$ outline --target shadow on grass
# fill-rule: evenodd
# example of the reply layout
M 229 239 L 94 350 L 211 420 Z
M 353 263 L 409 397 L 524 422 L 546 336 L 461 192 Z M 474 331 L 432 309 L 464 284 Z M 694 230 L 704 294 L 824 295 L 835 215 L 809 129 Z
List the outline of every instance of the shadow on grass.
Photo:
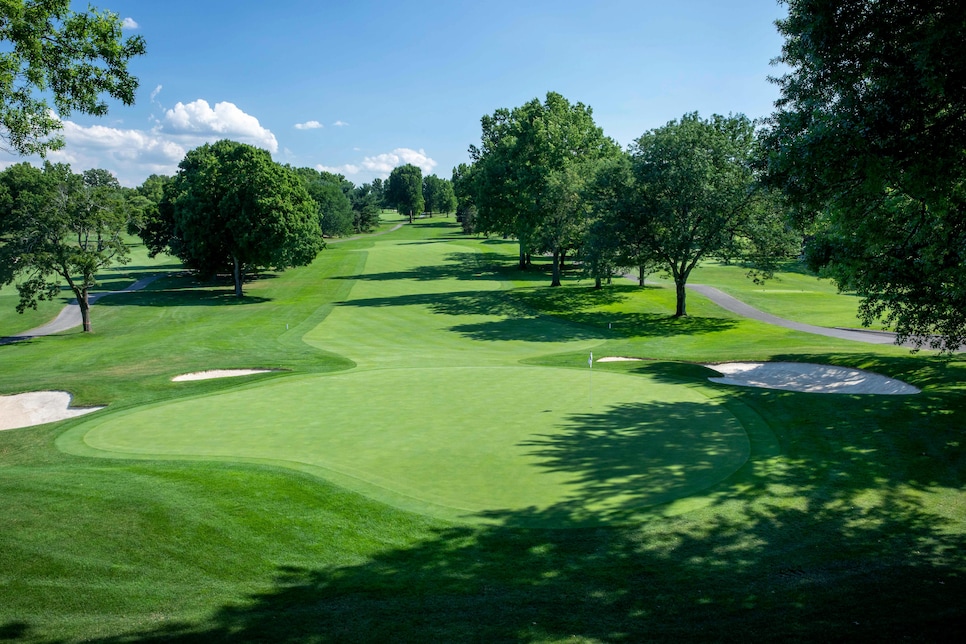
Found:
M 672 506 L 658 506 L 630 526 L 600 527 L 591 507 L 610 494 L 619 508 L 649 489 L 671 488 L 690 473 L 663 468 L 664 483 L 650 476 L 654 465 L 642 444 L 665 445 L 671 456 L 696 469 L 729 450 L 729 441 L 715 435 L 707 410 L 688 404 L 629 405 L 570 418 L 560 436 L 537 436 L 529 443 L 545 468 L 574 475 L 583 491 L 555 507 L 491 513 L 494 525 L 440 527 L 407 544 L 385 543 L 379 552 L 358 563 L 278 566 L 268 588 L 214 608 L 208 618 L 162 625 L 93 641 L 425 642 L 430 641 L 523 642 L 585 640 L 604 642 L 671 641 L 955 641 L 966 613 L 966 536 L 961 513 L 928 500 L 929 495 L 962 488 L 966 467 L 958 440 L 964 408 L 961 395 L 938 397 L 826 396 L 820 403 L 814 394 L 721 389 L 730 402 L 758 409 L 781 438 L 782 454 L 753 458 L 732 476 L 704 492 L 705 506 L 685 512 Z M 707 424 L 702 444 L 694 445 L 681 429 L 691 422 Z M 29 636 L 29 625 L 20 620 L 1 627 L 16 636 Z M 933 422 L 937 400 L 952 422 Z M 665 366 L 670 377 L 687 379 L 689 372 Z M 949 449 L 942 460 L 921 455 Z M 524 527 L 555 524 L 558 529 Z
M 244 306 L 268 302 L 272 299 L 259 296 L 244 295 L 240 298 L 235 295 L 233 289 L 216 289 L 196 287 L 185 287 L 183 288 L 167 288 L 163 290 L 144 290 L 121 293 L 97 300 L 97 306 L 137 306 L 160 307 L 196 306 Z

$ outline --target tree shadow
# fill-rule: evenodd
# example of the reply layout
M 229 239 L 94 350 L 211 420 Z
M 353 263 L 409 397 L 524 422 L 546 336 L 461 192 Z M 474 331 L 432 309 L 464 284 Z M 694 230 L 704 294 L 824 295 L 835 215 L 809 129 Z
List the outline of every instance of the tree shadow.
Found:
M 442 263 L 418 267 L 409 270 L 393 271 L 378 273 L 366 273 L 358 275 L 338 276 L 332 279 L 339 279 L 378 282 L 400 280 L 431 281 L 447 279 L 453 279 L 462 281 L 471 280 L 501 280 L 500 267 L 495 263 L 487 260 L 474 251 L 449 253 Z M 416 243 L 439 243 L 437 242 L 412 242 Z
M 120 293 L 115 296 L 99 299 L 96 306 L 135 306 L 158 307 L 198 306 L 247 306 L 272 301 L 272 299 L 260 296 L 244 295 L 240 298 L 235 295 L 233 288 L 227 289 L 217 289 L 193 287 L 167 288 L 160 290 L 143 290 Z

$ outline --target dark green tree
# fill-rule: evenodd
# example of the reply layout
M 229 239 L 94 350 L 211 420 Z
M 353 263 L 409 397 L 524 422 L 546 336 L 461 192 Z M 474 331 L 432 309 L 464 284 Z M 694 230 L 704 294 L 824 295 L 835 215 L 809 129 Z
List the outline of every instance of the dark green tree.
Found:
M 443 213 L 450 213 L 456 210 L 457 201 L 454 193 L 452 183 L 433 174 L 428 176 L 423 179 L 423 194 L 426 211 L 430 213 L 436 212 Z
M 128 248 L 123 238 L 129 215 L 128 204 L 116 179 L 107 170 L 89 170 L 80 175 L 74 174 L 68 165 L 47 162 L 42 171 L 27 164 L 18 164 L 0 173 L 0 266 L 6 267 L 0 276 L 5 284 L 16 279 L 20 300 L 17 308 L 21 313 L 28 307 L 36 308 L 38 300 L 51 299 L 60 293 L 62 283 L 66 282 L 78 302 L 84 332 L 91 332 L 89 291 L 97 285 L 96 274 L 111 265 L 128 263 Z
M 473 165 L 461 163 L 453 169 L 451 182 L 454 190 L 454 195 L 457 199 L 456 218 L 465 234 L 472 234 L 476 232 L 476 223 L 477 213 L 474 201 L 475 186 L 473 184 Z
M 422 187 L 422 172 L 420 168 L 410 163 L 393 169 L 387 181 L 386 200 L 392 207 L 402 214 L 407 214 L 411 224 L 416 215 L 422 213 L 425 206 Z
M 381 195 L 373 188 L 373 184 L 366 183 L 353 189 L 350 197 L 353 215 L 353 225 L 356 233 L 370 232 L 379 224 L 381 206 L 380 208 Z
M 691 113 L 639 137 L 631 146 L 631 168 L 630 197 L 622 200 L 626 230 L 621 234 L 626 239 L 642 239 L 641 259 L 657 260 L 673 279 L 676 289 L 676 316 L 686 316 L 686 284 L 692 270 L 704 259 L 717 258 L 727 260 L 740 257 L 754 262 L 765 277 L 777 261 L 788 257 L 794 238 L 788 235 L 783 211 L 768 192 L 760 189 L 754 168 L 758 151 L 754 124 L 745 116 L 713 116 L 705 121 L 696 113 Z
M 52 135 L 62 128 L 61 119 L 75 112 L 100 116 L 108 112 L 105 95 L 129 105 L 134 103 L 138 81 L 127 69 L 129 60 L 145 53 L 145 42 L 141 36 L 123 38 L 121 20 L 117 14 L 90 8 L 85 12 L 73 12 L 70 0 L 0 0 L 0 139 L 18 154 L 44 153 L 62 147 L 63 139 Z
M 600 287 L 601 280 L 609 277 L 618 270 L 635 270 L 639 285 L 643 287 L 646 276 L 658 267 L 658 261 L 651 246 L 650 218 L 635 190 L 635 184 L 630 155 L 622 154 L 598 165 L 594 178 L 587 187 L 587 199 L 591 204 L 592 216 L 582 253 L 585 269 L 595 280 L 596 287 Z
M 567 190 L 562 182 L 586 177 L 596 161 L 619 153 L 617 144 L 605 136 L 593 121 L 591 109 L 581 103 L 572 104 L 559 94 L 550 92 L 542 103 L 537 98 L 514 110 L 500 109 L 482 118 L 481 146 L 470 146 L 470 155 L 474 163 L 472 186 L 474 190 L 473 200 L 477 209 L 477 230 L 516 237 L 520 245 L 520 268 L 526 268 L 532 252 L 549 252 L 554 257 L 554 286 L 559 284 L 559 261 L 573 241 L 571 231 L 580 228 L 564 221 L 565 216 L 581 217 L 583 212 L 578 201 L 571 201 L 580 193 Z
M 263 268 L 277 270 L 309 264 L 324 246 L 320 229 L 317 205 L 293 171 L 274 162 L 267 151 L 234 141 L 223 140 L 212 144 L 206 144 L 189 152 L 180 164 L 178 173 L 167 187 L 159 209 L 161 220 L 169 225 L 166 242 L 161 234 L 145 241 L 152 253 L 168 249 L 189 267 L 205 274 L 232 273 L 236 296 L 243 297 L 242 283 L 248 270 Z
M 791 69 L 776 80 L 782 92 L 765 134 L 769 181 L 782 189 L 797 211 L 798 223 L 806 236 L 806 257 L 811 266 L 862 297 L 860 313 L 865 324 L 881 319 L 898 332 L 900 342 L 908 339 L 949 351 L 966 343 L 966 162 L 966 46 L 966 4 L 945 0 L 844 0 L 838 1 L 792 0 L 787 18 L 776 23 L 785 41 L 779 61 Z

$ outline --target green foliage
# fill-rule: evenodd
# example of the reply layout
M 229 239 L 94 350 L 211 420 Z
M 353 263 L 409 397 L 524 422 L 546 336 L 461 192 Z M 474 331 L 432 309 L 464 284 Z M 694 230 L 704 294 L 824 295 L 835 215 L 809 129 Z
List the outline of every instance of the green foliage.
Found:
M 96 273 L 116 263 L 127 263 L 128 248 L 122 236 L 127 227 L 130 213 L 128 202 L 116 179 L 106 170 L 89 170 L 80 175 L 74 174 L 68 165 L 46 162 L 42 171 L 27 164 L 17 164 L 0 173 L 0 265 L 5 267 L 0 274 L 0 285 L 16 280 L 20 298 L 17 309 L 36 308 L 38 300 L 49 300 L 59 294 L 62 280 L 67 283 L 79 303 L 84 331 L 91 331 L 88 292 L 97 284 Z
M 454 192 L 452 182 L 438 177 L 434 174 L 428 176 L 423 179 L 423 188 L 422 188 L 426 211 L 430 213 L 436 212 L 445 213 L 449 213 L 454 212 L 457 206 L 457 201 Z
M 619 154 L 618 144 L 605 136 L 592 120 L 592 109 L 578 102 L 572 105 L 560 94 L 549 92 L 543 104 L 537 98 L 513 110 L 502 108 L 482 118 L 481 147 L 471 146 L 470 154 L 475 165 L 466 186 L 460 188 L 460 192 L 470 194 L 477 209 L 476 230 L 516 237 L 520 245 L 520 267 L 526 267 L 532 252 L 551 252 L 554 257 L 554 275 L 552 285 L 559 285 L 559 260 L 568 249 L 578 246 L 586 215 L 580 186 L 590 174 L 593 162 Z
M 936 0 L 918 2 L 853 0 L 826 2 L 791 0 L 788 17 L 777 24 L 786 40 L 779 60 L 791 70 L 776 80 L 782 92 L 765 137 L 770 181 L 782 189 L 798 210 L 799 222 L 808 239 L 806 253 L 811 264 L 844 288 L 861 294 L 864 322 L 882 319 L 903 337 L 950 350 L 966 343 L 966 195 L 966 129 L 966 88 L 961 81 L 966 72 L 966 51 L 961 45 L 966 22 L 966 4 Z
M 685 285 L 691 272 L 705 258 L 745 258 L 757 260 L 762 271 L 768 273 L 770 262 L 787 257 L 792 239 L 787 236 L 783 212 L 769 193 L 759 188 L 753 167 L 757 151 L 754 124 L 743 115 L 727 116 L 714 115 L 707 121 L 692 113 L 642 135 L 630 148 L 630 169 L 619 165 L 606 169 L 604 204 L 609 199 L 614 206 L 606 216 L 618 218 L 610 226 L 619 249 L 625 243 L 626 253 L 641 265 L 656 261 L 674 280 L 677 291 L 676 316 L 687 315 Z
M 374 184 L 367 183 L 353 189 L 350 195 L 353 218 L 353 224 L 354 232 L 359 233 L 371 232 L 379 224 L 381 208 L 380 204 L 382 199 L 381 188 L 377 189 Z
M 115 13 L 99 11 L 92 7 L 85 12 L 73 12 L 70 0 L 0 0 L 0 137 L 18 154 L 43 153 L 63 146 L 63 138 L 50 136 L 62 128 L 60 119 L 76 112 L 100 116 L 107 113 L 108 107 L 102 96 L 107 95 L 129 105 L 134 103 L 138 80 L 127 72 L 127 64 L 133 57 L 145 54 L 145 43 L 141 36 L 123 39 L 120 17 Z
M 424 211 L 425 205 L 423 194 L 422 175 L 421 169 L 411 163 L 393 169 L 388 179 L 385 193 L 388 204 L 402 214 L 407 215 L 412 223 L 415 216 L 420 214 Z
M 159 210 L 161 223 L 168 235 L 152 235 L 145 241 L 154 253 L 167 248 L 190 268 L 209 274 L 230 271 L 233 276 L 236 296 L 241 297 L 244 273 L 257 268 L 281 269 L 309 264 L 324 246 L 319 227 L 318 208 L 295 173 L 273 161 L 267 151 L 233 141 L 224 140 L 191 150 L 179 165 L 179 172 L 165 188 Z

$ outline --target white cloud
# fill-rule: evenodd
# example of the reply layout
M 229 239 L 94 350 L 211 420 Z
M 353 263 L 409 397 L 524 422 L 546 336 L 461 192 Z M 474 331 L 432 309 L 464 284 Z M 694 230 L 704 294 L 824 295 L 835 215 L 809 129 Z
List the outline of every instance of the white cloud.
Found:
M 302 123 L 297 123 L 294 127 L 299 130 L 317 129 L 325 127 L 318 121 L 316 120 L 312 120 Z
M 319 164 L 314 167 L 317 170 L 345 176 L 350 176 L 358 174 L 361 170 L 359 166 L 352 164 L 345 164 L 341 166 L 327 166 Z
M 336 127 L 344 127 L 349 125 L 349 124 L 343 121 L 339 120 L 336 120 L 332 125 Z
M 213 138 L 229 138 L 264 148 L 275 154 L 278 150 L 278 141 L 271 131 L 261 126 L 257 118 L 246 113 L 230 102 L 217 102 L 213 108 L 202 98 L 187 104 L 179 102 L 173 108 L 166 111 L 161 127 L 165 133 L 192 139 L 209 140 Z
M 428 156 L 423 149 L 417 151 L 407 148 L 397 148 L 391 152 L 369 157 L 365 157 L 361 164 L 364 169 L 380 175 L 387 176 L 396 167 L 407 164 L 411 164 L 420 168 L 424 175 L 430 174 L 438 163 Z
M 91 168 L 103 168 L 111 170 L 123 185 L 133 186 L 141 183 L 146 176 L 153 173 L 172 175 L 177 171 L 177 166 L 187 152 L 185 146 L 166 137 L 156 129 L 149 131 L 117 128 L 98 125 L 84 126 L 65 120 L 61 132 L 65 142 L 64 148 L 47 154 L 52 161 L 69 163 L 77 172 Z
M 162 90 L 163 86 L 160 84 L 158 84 L 155 89 L 151 92 L 150 97 L 150 101 L 154 102 L 156 98 L 160 93 Z
M 137 29 L 139 26 L 137 22 L 133 19 L 129 17 L 125 17 L 122 22 L 122 27 L 126 29 Z

